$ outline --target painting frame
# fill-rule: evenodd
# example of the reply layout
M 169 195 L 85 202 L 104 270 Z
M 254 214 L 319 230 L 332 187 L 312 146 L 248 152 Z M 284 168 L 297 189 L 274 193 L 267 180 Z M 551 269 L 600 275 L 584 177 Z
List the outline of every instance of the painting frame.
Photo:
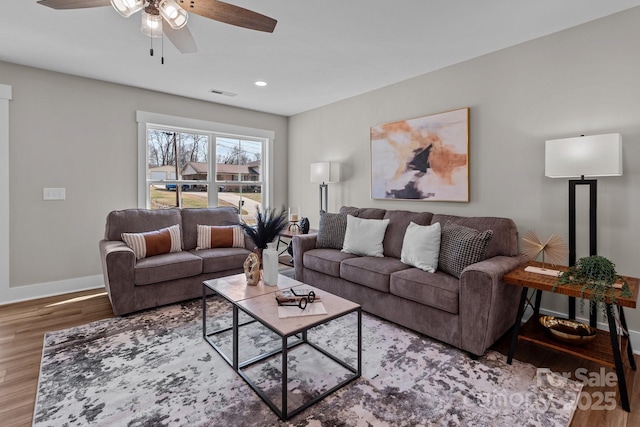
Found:
M 376 125 L 370 128 L 371 179 L 371 198 L 375 200 L 400 200 L 454 202 L 469 202 L 469 106 L 459 109 L 393 122 Z

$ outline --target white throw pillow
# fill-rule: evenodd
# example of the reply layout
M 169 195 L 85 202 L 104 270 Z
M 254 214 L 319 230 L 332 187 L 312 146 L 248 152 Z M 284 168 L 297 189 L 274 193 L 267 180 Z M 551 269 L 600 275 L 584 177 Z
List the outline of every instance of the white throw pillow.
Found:
M 401 262 L 431 273 L 435 272 L 438 266 L 441 236 L 441 227 L 439 222 L 428 226 L 421 226 L 411 221 L 405 232 L 401 254 Z
M 390 220 L 388 219 L 381 220 L 357 218 L 351 215 L 347 215 L 347 223 L 342 252 L 364 256 L 383 257 L 383 241 L 387 226 Z

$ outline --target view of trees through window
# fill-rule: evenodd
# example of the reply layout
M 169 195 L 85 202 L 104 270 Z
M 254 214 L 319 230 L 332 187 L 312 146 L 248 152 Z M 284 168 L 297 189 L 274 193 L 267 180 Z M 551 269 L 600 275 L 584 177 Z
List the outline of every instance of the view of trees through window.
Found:
M 152 209 L 181 207 L 233 206 L 239 210 L 246 221 L 251 222 L 255 214 L 257 208 L 261 208 L 263 189 L 262 165 L 264 148 L 264 140 L 225 136 L 179 130 L 150 128 L 147 132 L 147 183 L 149 187 L 149 204 Z

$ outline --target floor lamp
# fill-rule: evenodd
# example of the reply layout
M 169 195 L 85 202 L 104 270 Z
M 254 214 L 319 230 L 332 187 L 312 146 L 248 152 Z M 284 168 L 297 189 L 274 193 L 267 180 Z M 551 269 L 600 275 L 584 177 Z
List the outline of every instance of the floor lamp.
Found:
M 311 182 L 319 183 L 319 192 L 320 212 L 328 212 L 328 185 L 326 184 L 340 182 L 341 178 L 341 164 L 336 162 L 316 162 L 311 164 L 310 171 L 310 178 Z
M 545 176 L 553 178 L 580 178 L 569 180 L 569 265 L 573 266 L 576 262 L 576 186 L 586 184 L 589 188 L 589 255 L 597 255 L 597 179 L 584 179 L 588 177 L 622 176 L 622 145 L 620 133 L 608 134 L 549 140 L 545 144 Z M 569 315 L 570 319 L 575 319 L 575 298 L 569 297 Z M 594 328 L 597 323 L 597 311 L 594 307 L 590 307 L 590 323 Z

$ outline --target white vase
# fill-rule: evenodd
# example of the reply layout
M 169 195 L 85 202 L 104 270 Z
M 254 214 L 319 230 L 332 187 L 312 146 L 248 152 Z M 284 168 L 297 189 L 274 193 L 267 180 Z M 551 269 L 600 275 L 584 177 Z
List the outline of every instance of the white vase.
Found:
M 276 286 L 278 281 L 278 253 L 275 247 L 275 243 L 269 243 L 267 248 L 263 250 L 262 256 L 263 264 L 263 280 L 266 285 L 271 286 Z

